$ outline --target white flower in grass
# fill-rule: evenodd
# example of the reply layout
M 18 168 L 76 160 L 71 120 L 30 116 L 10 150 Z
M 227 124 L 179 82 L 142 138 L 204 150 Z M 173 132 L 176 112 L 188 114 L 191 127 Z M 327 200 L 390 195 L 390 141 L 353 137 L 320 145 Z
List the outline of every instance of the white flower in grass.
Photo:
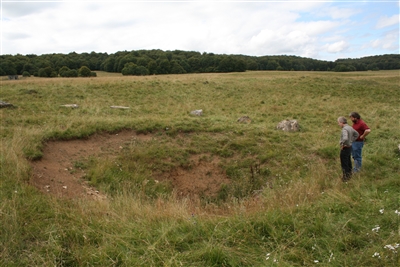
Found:
M 380 209 L 379 211 L 382 215 L 384 213 L 384 209 Z
M 314 263 L 319 263 L 319 260 L 314 260 Z
M 372 229 L 373 232 L 378 232 L 380 230 L 380 226 L 376 225 L 375 228 Z
M 380 258 L 380 254 L 377 252 L 375 252 L 372 257 L 375 257 Z
M 400 212 L 397 210 L 396 209 L 395 214 L 396 214 L 400 216 Z
M 386 245 L 383 247 L 390 250 L 394 253 L 397 253 L 396 249 L 400 246 L 397 242 L 396 244 L 392 245 L 388 244 L 390 245 Z
M 383 247 L 391 250 L 395 250 L 394 246 L 390 245 L 386 245 Z
M 266 256 L 266 260 L 269 260 L 270 256 L 270 253 L 267 253 Z
M 331 253 L 329 258 L 328 262 L 332 262 L 330 261 L 335 258 L 333 258 L 333 253 Z

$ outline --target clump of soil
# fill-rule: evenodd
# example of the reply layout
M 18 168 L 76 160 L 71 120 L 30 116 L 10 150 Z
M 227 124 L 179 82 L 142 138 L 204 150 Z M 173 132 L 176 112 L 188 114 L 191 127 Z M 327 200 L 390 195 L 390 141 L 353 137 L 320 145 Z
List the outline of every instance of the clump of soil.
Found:
M 123 131 L 116 134 L 104 133 L 99 133 L 94 135 L 87 139 L 81 139 L 65 141 L 50 141 L 45 144 L 43 152 L 43 157 L 39 160 L 31 162 L 33 172 L 30 183 L 46 194 L 49 194 L 57 197 L 76 198 L 80 198 L 85 197 L 97 199 L 103 199 L 107 196 L 95 188 L 90 187 L 83 178 L 85 174 L 84 170 L 80 168 L 78 163 L 87 160 L 89 157 L 118 156 L 121 150 L 125 144 L 138 139 L 142 141 L 150 141 L 154 137 L 151 135 L 137 134 L 133 131 Z M 218 166 L 219 161 L 216 157 L 211 160 L 204 160 L 202 156 L 198 155 L 191 158 L 192 166 L 190 169 L 185 169 L 179 168 L 169 173 L 153 178 L 162 180 L 166 179 L 170 180 L 176 192 L 182 196 L 192 196 L 207 195 L 212 196 L 216 194 L 220 188 L 221 184 L 226 184 L 230 181 Z

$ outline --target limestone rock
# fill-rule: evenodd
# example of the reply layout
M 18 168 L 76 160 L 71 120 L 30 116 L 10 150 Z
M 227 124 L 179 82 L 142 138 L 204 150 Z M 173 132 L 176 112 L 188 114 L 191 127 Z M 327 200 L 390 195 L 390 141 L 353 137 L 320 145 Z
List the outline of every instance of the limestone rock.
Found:
M 80 107 L 76 104 L 64 104 L 66 105 L 61 105 L 61 107 L 77 108 Z
M 237 122 L 242 123 L 249 123 L 251 122 L 251 118 L 248 116 L 244 116 L 240 117 L 237 121 Z
M 201 109 L 197 110 L 194 110 L 190 112 L 191 115 L 202 116 L 203 114 L 203 110 Z
M 15 106 L 13 104 L 1 101 L 0 102 L 0 108 L 14 108 Z
M 286 119 L 278 123 L 277 128 L 277 129 L 285 131 L 291 131 L 289 132 L 295 131 L 299 131 L 300 129 L 300 127 L 297 120 L 290 120 Z
M 123 106 L 110 106 L 110 108 L 119 109 L 129 109 L 129 107 Z

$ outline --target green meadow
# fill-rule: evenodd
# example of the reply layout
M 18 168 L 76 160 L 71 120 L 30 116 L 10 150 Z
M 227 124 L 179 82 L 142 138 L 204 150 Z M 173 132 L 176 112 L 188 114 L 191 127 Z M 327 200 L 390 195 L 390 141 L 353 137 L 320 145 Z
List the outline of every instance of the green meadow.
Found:
M 97 78 L 43 78 L 31 77 L 13 81 L 1 80 L 0 99 L 16 107 L 1 109 L 0 186 L 0 266 L 315 266 L 399 266 L 400 242 L 400 81 L 399 70 L 358 72 L 297 72 L 259 71 L 239 73 L 159 75 L 137 77 L 97 72 Z M 117 134 L 127 130 L 146 139 L 128 142 L 113 158 L 91 156 L 74 162 L 74 168 L 84 171 L 83 181 L 107 197 L 99 200 L 86 197 L 67 198 L 45 193 L 31 183 L 33 176 L 32 163 L 42 160 L 47 142 L 77 140 L 90 140 L 93 135 L 101 133 Z M 339 156 L 340 127 L 336 124 L 339 116 L 348 116 L 351 111 L 357 111 L 372 130 L 363 149 L 363 170 L 346 183 L 342 183 Z M 200 180 L 209 177 L 221 182 L 213 185 L 213 192 L 206 188 L 184 192 L 169 178 L 178 172 L 198 185 Z M 284 132 L 275 128 L 284 119 L 297 120 L 300 126 L 299 132 Z M 238 118 L 248 116 L 252 122 L 240 123 Z M 192 115 L 191 111 L 203 109 L 203 116 Z M 200 166 L 213 168 L 202 172 L 196 168 Z M 62 107 L 67 104 L 78 104 L 78 108 Z M 123 106 L 129 109 L 114 109 L 109 106 Z

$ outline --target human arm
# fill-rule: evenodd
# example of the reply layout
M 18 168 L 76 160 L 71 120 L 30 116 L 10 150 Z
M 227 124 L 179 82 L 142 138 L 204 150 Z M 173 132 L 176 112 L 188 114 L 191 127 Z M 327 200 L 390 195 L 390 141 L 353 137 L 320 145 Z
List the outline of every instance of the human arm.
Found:
M 372 131 L 370 129 L 366 129 L 363 133 L 363 134 L 359 136 L 361 137 L 358 137 L 362 140 L 365 140 L 365 137 Z

